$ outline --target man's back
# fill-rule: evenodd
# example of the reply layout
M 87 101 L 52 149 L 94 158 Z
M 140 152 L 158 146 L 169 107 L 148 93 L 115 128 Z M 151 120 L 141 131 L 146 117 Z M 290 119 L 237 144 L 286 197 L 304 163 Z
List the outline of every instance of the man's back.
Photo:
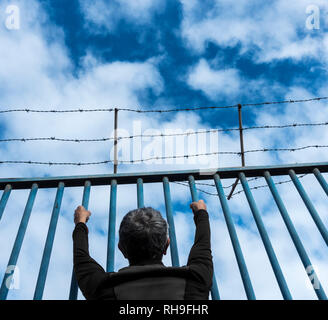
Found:
M 88 229 L 85 223 L 77 223 L 73 233 L 74 247 L 74 271 L 80 288 L 86 299 L 117 300 L 155 300 L 159 299 L 164 300 L 179 300 L 208 299 L 209 291 L 211 287 L 213 274 L 213 268 L 210 241 L 210 230 L 207 210 L 199 210 L 194 213 L 194 219 L 196 226 L 195 240 L 189 255 L 187 266 L 181 267 L 167 267 L 159 260 L 144 260 L 124 268 L 116 272 L 107 273 L 96 261 L 89 256 L 88 247 Z

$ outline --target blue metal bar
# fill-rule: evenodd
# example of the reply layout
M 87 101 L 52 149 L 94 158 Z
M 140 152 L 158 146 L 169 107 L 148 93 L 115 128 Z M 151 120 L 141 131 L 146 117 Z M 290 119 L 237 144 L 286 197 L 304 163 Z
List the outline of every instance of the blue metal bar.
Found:
M 7 184 L 11 184 L 13 189 L 28 189 L 33 183 L 37 183 L 39 188 L 56 188 L 59 182 L 63 182 L 66 188 L 69 187 L 83 186 L 85 181 L 87 180 L 91 182 L 92 186 L 104 185 L 108 185 L 108 181 L 112 179 L 116 179 L 118 184 L 134 184 L 138 178 L 142 179 L 144 183 L 162 182 L 162 179 L 165 175 L 171 181 L 186 181 L 190 175 L 193 175 L 196 180 L 208 180 L 213 178 L 213 174 L 216 173 L 220 175 L 221 179 L 236 178 L 240 172 L 244 172 L 247 177 L 251 177 L 262 176 L 264 171 L 269 170 L 272 176 L 288 174 L 288 170 L 292 169 L 298 174 L 313 173 L 313 169 L 317 168 L 322 172 L 328 172 L 328 162 L 323 162 L 319 163 L 293 164 L 284 165 L 262 166 L 237 167 L 223 168 L 217 168 L 209 169 L 207 173 L 200 169 L 188 170 L 149 172 L 133 173 L 129 172 L 125 173 L 96 175 L 91 175 L 59 177 L 29 178 L 24 178 L 0 179 L 0 189 L 4 189 Z
M 313 219 L 327 246 L 328 246 L 328 232 L 325 226 L 307 194 L 299 180 L 296 175 L 294 170 L 289 170 L 289 174 L 294 184 L 305 204 Z
M 308 270 L 313 268 L 310 260 L 301 241 L 293 224 L 279 194 L 271 176 L 269 171 L 265 171 L 264 176 L 271 191 L 271 192 L 279 210 L 287 228 L 305 269 L 310 279 L 318 279 L 316 275 L 315 271 L 309 275 Z M 314 289 L 317 296 L 320 300 L 326 300 L 327 298 L 321 284 L 318 280 L 317 286 L 313 286 Z
M 107 255 L 107 263 L 106 268 L 107 272 L 113 272 L 114 270 L 115 248 L 115 235 L 116 217 L 116 213 L 117 191 L 117 182 L 114 178 L 111 182 L 110 204 L 109 217 L 108 234 Z
M 199 199 L 195 183 L 195 180 L 193 176 L 191 174 L 188 178 L 192 199 L 193 202 L 197 202 Z M 212 300 L 220 300 L 220 297 L 217 283 L 216 278 L 214 271 L 213 272 L 213 276 L 211 292 Z
M 69 300 L 77 300 L 78 292 L 78 286 L 75 275 L 74 268 L 72 272 L 70 291 L 69 298 Z M 86 181 L 84 185 L 84 188 L 82 202 L 82 206 L 86 209 L 88 209 L 90 195 L 91 187 L 91 183 L 90 181 Z
M 8 184 L 9 185 L 6 185 L 5 189 L 2 195 L 0 202 L 0 221 L 1 219 L 6 206 L 8 200 L 12 189 L 12 186 Z
M 177 267 L 181 264 L 179 264 L 179 259 L 177 243 L 176 236 L 174 221 L 173 215 L 173 211 L 171 199 L 169 181 L 167 177 L 163 177 L 163 185 L 165 202 L 166 210 L 166 214 L 169 226 L 170 247 L 171 253 L 172 266 Z
M 194 177 L 191 174 L 188 178 L 189 184 L 192 200 L 194 202 L 200 201 L 199 200 L 198 193 L 196 188 L 195 181 Z
M 289 290 L 275 253 L 265 227 L 259 211 L 252 194 L 250 189 L 246 178 L 244 174 L 240 172 L 239 177 L 242 184 L 247 199 L 255 221 L 257 225 L 262 241 L 264 245 L 271 264 L 282 294 L 285 300 L 293 300 Z
M 243 283 L 248 300 L 254 300 L 256 299 L 254 291 L 252 285 L 244 258 L 235 228 L 230 211 L 224 192 L 220 178 L 218 174 L 214 174 L 214 179 L 217 190 L 225 219 L 233 247 L 238 265 Z
M 54 204 L 51 218 L 45 245 L 42 260 L 40 267 L 38 278 L 33 299 L 36 300 L 41 300 L 43 295 L 44 288 L 46 280 L 48 268 L 54 240 L 60 209 L 64 191 L 64 183 L 59 183 Z
M 18 231 L 7 267 L 6 271 L 13 266 L 16 267 L 16 265 L 21 248 L 27 227 L 33 206 L 38 189 L 38 184 L 33 184 L 29 195 L 23 215 L 21 221 Z M 0 290 L 0 300 L 6 300 L 8 293 L 10 283 L 6 283 L 10 281 L 10 274 L 6 272 L 4 276 Z
M 314 174 L 317 179 L 327 195 L 328 197 L 328 185 L 324 178 L 320 172 L 316 167 L 313 171 Z
M 138 208 L 142 208 L 144 207 L 144 203 L 143 186 L 143 179 L 139 178 L 137 180 L 137 204 Z

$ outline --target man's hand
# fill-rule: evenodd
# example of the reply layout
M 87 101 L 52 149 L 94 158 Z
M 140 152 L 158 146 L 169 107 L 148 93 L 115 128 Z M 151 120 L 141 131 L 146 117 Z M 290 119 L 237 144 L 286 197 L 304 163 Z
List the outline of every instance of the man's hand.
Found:
M 87 210 L 82 206 L 80 204 L 75 211 L 74 218 L 74 223 L 76 224 L 80 222 L 86 223 L 89 219 L 90 215 L 91 217 L 91 212 Z
M 192 208 L 193 213 L 196 213 L 197 211 L 203 209 L 201 210 L 206 210 L 207 212 L 207 208 L 206 205 L 203 200 L 200 200 L 196 202 L 192 202 L 190 205 L 191 210 Z

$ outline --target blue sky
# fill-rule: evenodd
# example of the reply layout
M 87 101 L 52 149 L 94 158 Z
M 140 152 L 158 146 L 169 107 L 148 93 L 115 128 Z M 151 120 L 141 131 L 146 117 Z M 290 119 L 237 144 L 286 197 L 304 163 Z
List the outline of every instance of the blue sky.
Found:
M 290 99 L 305 99 L 327 95 L 328 35 L 328 4 L 322 0 L 272 1 L 240 0 L 235 4 L 227 0 L 202 1 L 198 0 L 135 0 L 17 1 L 5 0 L 0 3 L 0 110 L 15 108 L 56 109 L 111 107 L 154 109 L 218 106 Z M 103 138 L 113 135 L 113 113 L 52 114 L 8 113 L 0 115 L 0 138 L 47 137 L 70 138 Z M 139 125 L 143 134 L 238 127 L 237 109 L 152 114 L 119 113 L 119 136 L 132 135 Z M 243 194 L 239 194 L 229 202 L 256 294 L 259 299 L 277 299 L 281 297 L 257 230 Z M 0 160 L 64 161 L 73 162 L 103 161 L 112 156 L 112 142 L 80 143 L 37 141 L 0 143 Z M 51 212 L 55 190 L 39 190 L 19 260 L 21 289 L 10 291 L 9 299 L 32 299 Z M 295 250 L 268 190 L 264 188 L 253 192 L 294 298 L 315 299 Z M 83 197 L 79 187 L 65 191 L 45 292 L 45 299 L 67 299 L 71 268 L 71 233 L 73 229 L 72 213 Z M 237 132 L 227 132 L 201 140 L 176 140 L 147 139 L 119 144 L 121 159 L 136 159 L 169 154 L 181 155 L 217 151 L 239 151 L 239 137 Z M 211 217 L 213 252 L 220 292 L 223 299 L 245 299 L 244 292 L 229 238 L 217 197 L 202 195 L 208 204 Z M 318 102 L 242 108 L 244 126 L 326 122 L 328 115 L 326 102 Z M 279 188 L 297 229 L 328 293 L 328 251 L 292 184 L 283 184 Z M 273 147 L 295 147 L 318 144 L 325 145 L 328 138 L 328 129 L 324 126 L 275 130 L 248 130 L 244 134 L 245 150 Z M 89 221 L 92 256 L 105 265 L 109 188 L 92 188 L 90 203 L 93 219 Z M 119 166 L 119 172 L 132 172 L 240 166 L 240 158 L 235 155 L 149 163 Z M 13 191 L 0 225 L 0 243 L 7 243 L 1 248 L 0 267 L 1 275 L 5 270 L 27 197 L 28 191 Z M 1 164 L 0 177 L 25 177 L 112 173 L 112 164 L 88 167 L 9 165 Z M 185 263 L 194 236 L 188 213 L 190 195 L 187 187 L 171 184 L 181 263 Z M 250 153 L 246 155 L 246 165 L 326 161 L 328 152 L 323 148 L 296 152 L 266 153 Z M 314 178 L 308 175 L 302 181 L 323 220 L 327 226 L 327 198 Z M 117 228 L 124 213 L 136 207 L 135 186 L 123 186 L 119 188 Z M 165 212 L 161 184 L 145 185 L 145 203 Z M 20 9 L 20 27 L 17 31 L 6 28 L 6 7 L 12 3 Z M 306 13 L 309 6 L 319 8 L 319 29 L 309 29 L 306 24 L 311 12 Z M 123 256 L 117 252 L 115 270 L 126 265 Z M 251 186 L 266 184 L 262 179 L 250 182 Z M 201 187 L 210 192 L 216 192 L 212 187 Z M 234 181 L 223 181 L 226 187 Z M 164 262 L 170 264 L 170 255 Z M 274 181 L 285 180 L 277 176 Z
M 314 83 L 326 78 L 326 72 L 317 56 L 306 55 L 303 59 L 295 60 L 292 54 L 285 59 L 274 59 L 264 62 L 254 61 L 254 57 L 263 51 L 259 43 L 251 43 L 245 51 L 242 41 L 236 41 L 230 45 L 222 44 L 211 37 L 205 38 L 201 52 L 193 50 L 186 43 L 187 39 L 183 34 L 184 12 L 184 4 L 179 1 L 167 1 L 162 3 L 155 1 L 151 4 L 146 2 L 145 6 L 147 13 L 138 13 L 147 17 L 138 22 L 139 16 L 131 17 L 128 13 L 124 14 L 126 2 L 112 1 L 107 7 L 113 11 L 108 13 L 100 12 L 101 19 L 94 21 L 93 17 L 89 12 L 106 2 L 99 1 L 93 2 L 75 0 L 68 3 L 63 1 L 40 1 L 48 14 L 51 22 L 63 30 L 65 44 L 74 69 L 74 73 L 83 72 L 84 66 L 80 64 L 87 52 L 103 63 L 118 61 L 141 62 L 156 56 L 165 56 L 156 64 L 166 89 L 156 95 L 150 90 L 140 93 L 139 99 L 141 106 L 152 107 L 158 101 L 164 100 L 175 106 L 224 105 L 239 102 L 253 102 L 266 101 L 268 96 L 258 89 L 254 95 L 245 90 L 239 90 L 231 96 L 220 95 L 210 96 L 188 85 L 183 77 L 188 71 L 202 59 L 209 63 L 212 71 L 232 68 L 236 68 L 245 82 L 261 79 L 265 79 L 267 86 L 277 85 L 270 93 L 270 99 L 278 100 L 283 98 L 288 88 L 300 82 L 302 87 L 308 88 L 310 94 L 317 95 L 317 87 Z M 220 18 L 219 5 L 214 1 L 197 2 L 194 19 L 201 22 L 207 14 L 217 14 Z M 321 19 L 321 27 L 320 32 L 306 30 L 302 24 L 295 27 L 295 36 L 301 40 L 308 36 L 312 39 L 321 38 L 318 34 L 322 34 L 326 29 L 325 19 Z M 262 1 L 254 1 L 254 5 L 243 5 L 243 14 L 253 14 L 259 17 L 263 8 Z M 234 119 L 229 111 L 223 114 L 224 118 L 222 125 L 234 123 Z M 114 9 L 119 11 L 121 16 L 112 20 Z M 252 123 L 252 118 L 245 114 L 245 123 Z M 316 72 L 307 72 L 311 68 L 317 68 Z M 205 113 L 204 120 L 209 121 L 210 117 Z M 303 21 L 309 16 L 304 12 Z M 98 23 L 106 19 L 111 22 Z M 218 123 L 213 121 L 210 125 L 214 126 Z M 87 20 L 89 13 L 92 17 Z M 230 24 L 235 23 L 232 18 Z M 224 30 L 217 30 L 219 34 Z

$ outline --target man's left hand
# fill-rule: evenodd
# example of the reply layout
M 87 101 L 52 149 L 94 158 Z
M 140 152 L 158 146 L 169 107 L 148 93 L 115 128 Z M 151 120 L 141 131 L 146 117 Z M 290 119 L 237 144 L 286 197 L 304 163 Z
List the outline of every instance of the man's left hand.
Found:
M 80 204 L 75 211 L 74 218 L 74 223 L 76 224 L 80 222 L 86 223 L 89 219 L 90 215 L 91 217 L 91 212 L 87 210 L 82 206 Z

